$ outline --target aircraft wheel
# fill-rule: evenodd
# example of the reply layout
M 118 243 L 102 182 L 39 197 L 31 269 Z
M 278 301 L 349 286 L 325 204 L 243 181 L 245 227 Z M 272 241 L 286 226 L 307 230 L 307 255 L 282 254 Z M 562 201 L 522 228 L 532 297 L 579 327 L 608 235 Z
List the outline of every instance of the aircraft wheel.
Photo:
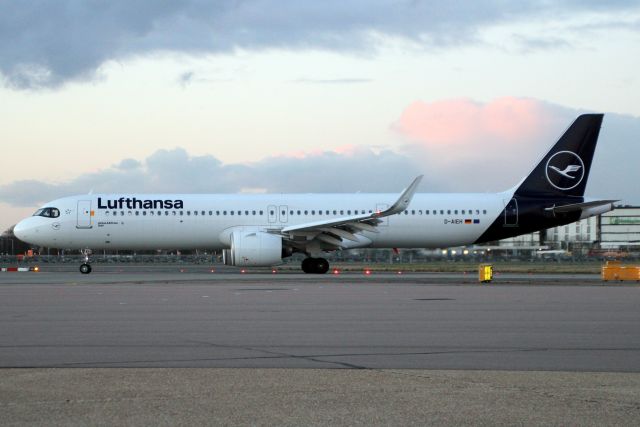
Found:
M 302 270 L 306 273 L 319 274 L 325 274 L 329 269 L 329 263 L 326 259 L 322 258 L 310 258 L 303 259 L 301 266 Z
M 301 266 L 301 268 L 304 273 L 312 273 L 312 262 L 313 258 L 306 258 L 302 261 Z
M 90 265 L 91 264 L 83 263 L 80 267 L 79 269 L 82 274 L 87 274 L 91 273 L 92 269 Z
M 329 263 L 326 259 L 322 258 L 319 258 L 315 259 L 315 273 L 320 274 L 324 274 L 328 272 L 329 268 Z

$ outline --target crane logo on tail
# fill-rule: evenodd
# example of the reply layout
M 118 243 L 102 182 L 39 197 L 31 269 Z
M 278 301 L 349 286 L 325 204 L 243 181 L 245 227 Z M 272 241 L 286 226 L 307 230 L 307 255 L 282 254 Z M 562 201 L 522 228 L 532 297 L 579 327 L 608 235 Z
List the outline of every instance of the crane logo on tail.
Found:
M 551 156 L 547 162 L 546 167 L 546 176 L 549 183 L 556 189 L 565 191 L 570 190 L 578 186 L 584 177 L 584 164 L 581 158 L 576 154 L 570 151 L 559 151 Z

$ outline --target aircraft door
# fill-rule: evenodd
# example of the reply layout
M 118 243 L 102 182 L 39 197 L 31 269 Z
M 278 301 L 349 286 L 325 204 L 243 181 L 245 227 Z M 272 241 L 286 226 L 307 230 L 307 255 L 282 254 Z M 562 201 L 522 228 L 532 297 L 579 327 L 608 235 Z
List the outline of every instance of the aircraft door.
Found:
M 277 206 L 273 205 L 269 205 L 267 209 L 268 218 L 268 222 L 271 223 L 275 223 L 277 220 Z
M 507 227 L 518 227 L 518 204 L 516 199 L 513 198 L 506 203 L 504 213 L 505 211 L 504 226 Z
M 287 223 L 288 219 L 288 206 L 284 205 L 280 205 L 279 208 L 278 215 L 279 213 L 279 221 L 282 223 Z
M 82 200 L 77 202 L 77 221 L 76 228 L 82 229 L 92 228 L 91 202 L 91 200 Z
M 382 204 L 378 203 L 380 204 L 376 204 L 376 212 L 381 212 L 386 210 L 390 207 L 389 206 L 388 204 Z M 380 218 L 382 222 L 378 225 L 381 226 L 388 226 L 389 222 L 389 218 L 387 217 L 383 217 L 385 218 Z

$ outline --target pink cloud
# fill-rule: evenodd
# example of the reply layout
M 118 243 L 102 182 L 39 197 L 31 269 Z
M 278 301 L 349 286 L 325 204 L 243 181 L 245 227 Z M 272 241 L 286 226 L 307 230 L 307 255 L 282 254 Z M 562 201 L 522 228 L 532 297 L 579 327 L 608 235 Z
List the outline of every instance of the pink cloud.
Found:
M 346 157 L 353 157 L 366 148 L 352 144 L 345 144 L 340 146 L 325 150 L 317 149 L 305 151 L 301 150 L 293 151 L 273 156 L 276 158 L 287 158 L 302 159 L 323 156 L 329 154 L 333 154 Z
M 466 190 L 505 189 L 513 185 L 528 172 L 538 158 L 546 151 L 575 116 L 572 111 L 531 98 L 503 97 L 484 103 L 464 98 L 428 102 L 416 101 L 407 107 L 392 128 L 410 142 L 403 147 L 431 176 L 440 178 L 439 188 L 448 188 L 452 191 Z
M 412 141 L 428 145 L 438 145 L 443 144 L 449 146 L 472 144 L 479 142 L 503 142 L 514 143 L 520 140 L 530 140 L 546 136 L 550 128 L 557 120 L 557 116 L 551 107 L 547 104 L 531 98 L 502 97 L 485 104 L 468 99 L 456 99 L 436 101 L 431 103 L 417 101 L 407 106 L 393 128 Z

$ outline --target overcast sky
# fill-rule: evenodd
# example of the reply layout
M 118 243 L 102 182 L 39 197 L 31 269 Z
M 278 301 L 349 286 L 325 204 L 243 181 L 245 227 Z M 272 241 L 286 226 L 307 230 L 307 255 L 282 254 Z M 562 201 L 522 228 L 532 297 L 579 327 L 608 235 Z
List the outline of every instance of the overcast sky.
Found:
M 4 156 L 0 187 L 0 228 L 5 229 L 46 201 L 61 196 L 90 192 L 399 192 L 415 175 L 426 174 L 419 191 L 496 191 L 514 186 L 579 113 L 606 112 L 587 193 L 639 205 L 637 161 L 640 156 L 640 6 L 638 1 L 449 1 L 389 0 L 304 2 L 280 0 L 176 1 L 0 1 L 0 135 Z

